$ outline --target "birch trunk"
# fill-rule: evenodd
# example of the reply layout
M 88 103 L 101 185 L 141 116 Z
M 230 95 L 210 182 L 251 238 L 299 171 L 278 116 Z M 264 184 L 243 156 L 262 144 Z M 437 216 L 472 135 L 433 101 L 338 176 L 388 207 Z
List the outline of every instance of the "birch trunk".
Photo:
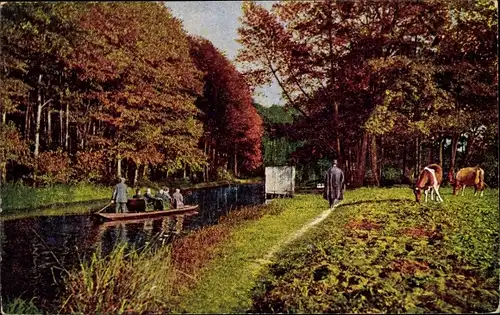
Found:
M 138 164 L 136 164 L 134 175 L 133 184 L 134 188 L 135 187 L 137 186 L 139 171 L 140 165 Z
M 51 109 L 49 106 L 47 109 L 47 134 L 46 132 L 47 140 L 47 145 L 50 147 L 52 143 L 52 130 L 51 113 Z
M 119 156 L 117 159 L 117 174 L 118 178 L 122 177 L 122 160 Z
M 61 147 L 64 147 L 64 130 L 63 117 L 64 113 L 61 104 L 61 108 L 59 110 L 59 131 L 60 129 L 59 138 L 59 143 Z
M 65 114 L 66 118 L 65 132 L 65 149 L 68 150 L 69 150 L 69 103 L 66 103 L 66 109 Z
M 35 135 L 35 144 L 34 155 L 36 159 L 39 155 L 40 135 L 41 116 L 42 112 L 42 104 L 41 85 L 42 75 L 40 74 L 38 79 L 37 98 L 37 112 L 36 116 Z

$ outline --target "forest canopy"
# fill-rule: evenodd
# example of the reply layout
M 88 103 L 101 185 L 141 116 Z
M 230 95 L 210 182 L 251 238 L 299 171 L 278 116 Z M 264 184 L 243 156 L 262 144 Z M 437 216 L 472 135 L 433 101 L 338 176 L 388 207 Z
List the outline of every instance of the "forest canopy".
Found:
M 45 2 L 41 3 L 7 3 L 2 6 L 0 29 L 2 56 L 0 99 L 2 146 L 0 157 L 1 180 L 20 180 L 36 184 L 68 183 L 86 181 L 107 183 L 125 175 L 134 185 L 139 180 L 162 180 L 173 177 L 189 177 L 193 180 L 214 180 L 225 174 L 229 176 L 252 171 L 260 167 L 262 161 L 260 147 L 262 122 L 253 106 L 249 86 L 227 59 L 206 40 L 189 38 L 182 25 L 164 5 L 154 2 L 107 3 L 101 2 L 74 2 L 60 3 Z M 215 62 L 207 67 L 203 62 L 211 59 Z
M 498 20 L 496 0 L 450 1 L 328 1 L 281 1 L 268 10 L 252 1 L 244 1 L 238 40 L 243 47 L 237 58 L 244 70 L 244 75 L 253 87 L 264 86 L 275 80 L 279 85 L 288 108 L 296 112 L 293 124 L 282 126 L 290 141 L 303 143 L 290 157 L 290 162 L 302 167 L 324 160 L 338 159 L 340 166 L 346 170 L 348 181 L 353 187 L 368 184 L 378 185 L 388 168 L 399 172 L 398 179 L 407 182 L 428 163 L 439 163 L 452 175 L 459 167 L 479 165 L 485 169 L 487 182 L 495 185 L 497 181 L 498 122 L 497 91 L 498 80 L 497 67 Z

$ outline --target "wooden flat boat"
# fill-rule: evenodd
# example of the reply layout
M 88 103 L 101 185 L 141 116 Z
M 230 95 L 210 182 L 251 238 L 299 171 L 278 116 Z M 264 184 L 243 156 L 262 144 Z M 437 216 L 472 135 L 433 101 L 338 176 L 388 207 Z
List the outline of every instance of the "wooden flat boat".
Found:
M 163 210 L 157 211 L 135 212 L 121 213 L 95 213 L 94 215 L 98 217 L 107 221 L 131 220 L 147 218 L 151 218 L 171 215 L 180 214 L 191 212 L 195 211 L 198 207 L 198 205 L 185 205 L 184 207 L 176 209 Z

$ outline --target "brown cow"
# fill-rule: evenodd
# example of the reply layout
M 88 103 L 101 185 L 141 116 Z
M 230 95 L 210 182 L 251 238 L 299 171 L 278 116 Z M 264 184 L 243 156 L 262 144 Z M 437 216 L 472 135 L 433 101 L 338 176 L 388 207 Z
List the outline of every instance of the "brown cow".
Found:
M 475 167 L 469 167 L 460 169 L 457 174 L 455 179 L 449 180 L 453 187 L 453 194 L 456 195 L 458 190 L 462 189 L 462 196 L 464 195 L 464 191 L 467 186 L 473 186 L 475 190 L 474 196 L 476 196 L 478 191 L 481 192 L 480 196 L 483 196 L 485 187 L 486 185 L 484 181 L 484 170 L 477 166 Z
M 432 164 L 425 167 L 421 172 L 415 184 L 414 191 L 415 196 L 418 203 L 421 199 L 422 190 L 425 194 L 425 202 L 427 202 L 428 192 L 431 191 L 431 200 L 434 200 L 434 192 L 436 193 L 436 197 L 437 201 L 444 202 L 439 193 L 439 188 L 442 182 L 443 172 L 441 166 L 437 164 Z

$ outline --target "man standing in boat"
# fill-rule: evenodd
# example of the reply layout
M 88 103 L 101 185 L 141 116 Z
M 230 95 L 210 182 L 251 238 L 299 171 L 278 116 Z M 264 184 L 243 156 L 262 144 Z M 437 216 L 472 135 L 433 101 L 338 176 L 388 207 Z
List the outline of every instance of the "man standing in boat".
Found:
M 112 203 L 115 203 L 115 212 L 118 213 L 127 213 L 127 207 L 126 205 L 128 200 L 127 191 L 127 187 L 125 183 L 125 178 L 121 177 L 120 179 L 120 183 L 117 184 L 114 189 L 112 197 Z
M 337 160 L 333 160 L 332 166 L 326 173 L 324 179 L 324 193 L 323 195 L 324 199 L 328 200 L 330 208 L 332 208 L 341 200 L 343 200 L 344 191 L 345 189 L 344 174 L 342 170 L 337 167 Z
M 180 189 L 176 189 L 176 190 L 172 197 L 173 197 L 173 205 L 175 209 L 178 209 L 183 207 L 184 205 L 183 201 L 183 197 L 181 193 L 180 194 Z

